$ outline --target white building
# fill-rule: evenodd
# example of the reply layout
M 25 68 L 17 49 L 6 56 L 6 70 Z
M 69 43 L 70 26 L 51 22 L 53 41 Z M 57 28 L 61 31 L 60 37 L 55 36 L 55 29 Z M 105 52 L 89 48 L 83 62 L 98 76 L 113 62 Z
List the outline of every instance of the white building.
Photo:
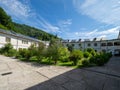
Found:
M 49 44 L 49 42 L 43 41 L 36 39 L 30 37 L 15 33 L 16 32 L 4 30 L 0 29 L 0 48 L 4 46 L 5 44 L 10 43 L 14 46 L 12 47 L 17 50 L 22 49 L 26 49 L 32 45 L 33 44 L 36 46 L 38 46 L 39 42 L 43 42 L 46 46 L 46 48 Z
M 73 49 L 77 49 L 84 50 L 88 48 L 93 48 L 95 51 L 100 52 L 98 51 L 110 52 L 114 55 L 115 54 L 119 54 L 120 56 L 120 31 L 117 39 L 106 40 L 104 39 L 99 39 L 95 38 L 91 41 L 92 40 L 87 39 L 83 41 L 81 41 L 81 39 L 77 41 L 73 40 L 69 41 L 71 40 L 66 40 L 62 41 L 63 45 L 66 47 L 69 45 L 71 45 L 75 48 Z

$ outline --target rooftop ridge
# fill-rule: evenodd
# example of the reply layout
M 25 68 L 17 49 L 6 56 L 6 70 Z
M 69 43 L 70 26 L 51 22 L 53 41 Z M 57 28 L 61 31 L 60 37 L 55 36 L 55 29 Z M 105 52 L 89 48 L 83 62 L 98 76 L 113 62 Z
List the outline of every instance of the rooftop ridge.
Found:
M 15 32 L 10 30 L 11 31 L 7 30 L 0 29 L 0 33 L 1 32 L 12 35 L 19 37 L 28 39 L 38 41 L 42 41 L 40 40 L 39 40 L 35 38 L 28 36 L 18 33 Z

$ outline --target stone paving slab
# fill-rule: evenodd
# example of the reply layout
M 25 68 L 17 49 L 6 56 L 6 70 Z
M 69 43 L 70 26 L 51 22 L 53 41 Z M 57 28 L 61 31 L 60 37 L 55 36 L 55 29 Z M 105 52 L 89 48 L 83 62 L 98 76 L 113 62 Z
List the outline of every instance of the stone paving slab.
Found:
M 119 73 L 120 68 L 119 67 L 120 62 L 120 58 L 113 57 L 108 64 L 103 67 L 98 67 L 86 68 L 89 70 L 81 69 L 75 69 L 68 67 L 54 66 L 35 64 L 37 63 L 23 62 L 22 62 L 18 60 L 3 56 L 0 55 L 0 90 L 120 90 L 120 78 L 115 76 L 111 76 L 108 74 L 105 73 L 109 73 L 119 75 L 120 71 Z M 6 75 L 2 75 L 3 73 L 7 73 L 5 72 L 13 72 L 10 74 Z M 102 73 L 95 72 L 95 71 L 104 72 L 104 74 Z M 109 72 L 107 70 L 108 68 Z M 90 71 L 93 70 L 95 70 L 94 71 Z M 115 59 L 116 61 L 114 61 Z M 117 62 L 117 65 L 116 63 Z

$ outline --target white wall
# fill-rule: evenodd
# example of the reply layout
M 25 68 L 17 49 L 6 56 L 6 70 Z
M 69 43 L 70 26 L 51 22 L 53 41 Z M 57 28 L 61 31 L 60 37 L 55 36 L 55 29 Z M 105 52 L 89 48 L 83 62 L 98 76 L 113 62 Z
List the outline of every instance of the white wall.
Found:
M 14 36 L 6 34 L 1 34 L 0 32 L 0 48 L 4 46 L 6 43 L 7 45 L 6 38 L 7 37 L 11 38 L 11 42 L 10 42 L 13 46 L 13 48 L 18 50 L 20 48 L 27 48 L 31 46 L 32 43 L 33 45 L 33 42 L 36 42 L 38 47 L 38 42 L 31 40 L 26 39 Z M 26 44 L 22 43 L 22 40 L 24 40 L 28 41 L 28 44 Z
M 83 50 L 87 48 L 92 48 L 98 51 L 98 52 L 104 50 L 108 52 L 110 52 L 114 53 L 114 50 L 119 49 L 120 49 L 120 46 L 114 46 L 114 42 L 120 42 L 120 40 L 116 39 L 112 40 L 102 41 L 87 41 L 83 42 L 85 41 L 79 42 L 73 42 L 75 43 L 71 42 L 63 42 L 63 44 L 66 48 L 67 46 L 67 44 L 74 44 L 74 48 L 76 49 L 80 49 L 79 43 L 80 45 L 81 43 L 81 49 Z M 107 45 L 108 42 L 112 42 L 113 44 L 113 46 L 101 46 L 101 43 L 106 43 Z M 94 43 L 97 43 L 97 46 L 94 46 Z M 92 45 L 88 46 L 88 43 Z

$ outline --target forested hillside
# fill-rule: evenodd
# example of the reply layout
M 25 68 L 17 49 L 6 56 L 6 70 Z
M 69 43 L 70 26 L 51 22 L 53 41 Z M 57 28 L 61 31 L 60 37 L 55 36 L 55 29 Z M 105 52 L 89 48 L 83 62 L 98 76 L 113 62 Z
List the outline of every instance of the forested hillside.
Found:
M 0 6 L 0 28 L 6 30 L 11 30 L 17 33 L 23 34 L 28 36 L 42 40 L 47 40 L 45 41 L 50 40 L 53 38 L 54 40 L 54 38 L 58 38 L 58 37 L 51 34 L 45 32 L 39 29 L 23 24 L 20 24 L 13 22 L 10 16 L 8 15 L 7 14 Z

